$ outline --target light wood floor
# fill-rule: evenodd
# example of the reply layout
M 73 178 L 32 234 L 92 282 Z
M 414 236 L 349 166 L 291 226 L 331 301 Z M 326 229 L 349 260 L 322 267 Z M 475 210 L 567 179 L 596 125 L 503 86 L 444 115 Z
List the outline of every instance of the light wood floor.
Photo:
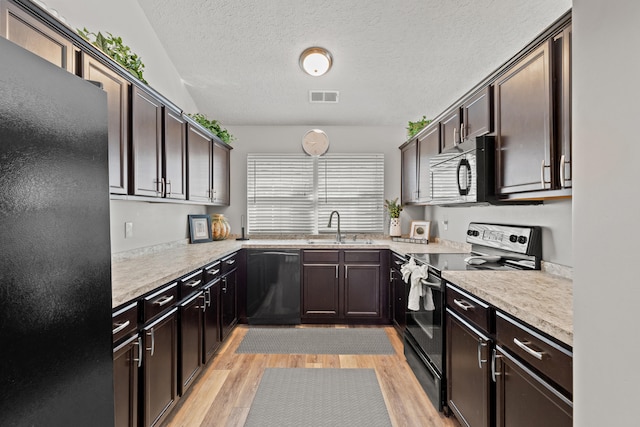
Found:
M 185 426 L 209 426 L 242 427 L 245 421 L 265 368 L 272 367 L 339 368 L 371 368 L 375 369 L 388 412 L 394 427 L 414 427 L 418 426 L 449 427 L 461 427 L 452 415 L 448 418 L 435 410 L 404 359 L 402 342 L 393 327 L 384 327 L 396 352 L 394 355 L 287 355 L 259 354 L 236 354 L 235 351 L 248 330 L 248 325 L 238 325 L 222 348 L 219 354 L 211 361 L 165 422 L 165 427 Z M 300 327 L 319 327 L 306 325 Z

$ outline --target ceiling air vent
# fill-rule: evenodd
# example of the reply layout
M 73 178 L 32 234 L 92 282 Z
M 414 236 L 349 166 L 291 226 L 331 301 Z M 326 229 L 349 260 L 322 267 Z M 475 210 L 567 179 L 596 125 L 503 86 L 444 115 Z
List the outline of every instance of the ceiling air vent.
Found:
M 309 99 L 310 103 L 338 103 L 339 97 L 339 91 L 309 91 Z

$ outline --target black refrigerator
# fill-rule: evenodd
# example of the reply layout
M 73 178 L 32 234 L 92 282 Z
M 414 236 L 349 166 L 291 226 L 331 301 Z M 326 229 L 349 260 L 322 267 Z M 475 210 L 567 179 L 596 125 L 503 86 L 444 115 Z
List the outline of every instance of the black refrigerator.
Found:
M 0 426 L 113 426 L 113 373 L 111 339 L 111 282 L 108 175 L 107 98 L 101 89 L 57 67 L 0 37 Z

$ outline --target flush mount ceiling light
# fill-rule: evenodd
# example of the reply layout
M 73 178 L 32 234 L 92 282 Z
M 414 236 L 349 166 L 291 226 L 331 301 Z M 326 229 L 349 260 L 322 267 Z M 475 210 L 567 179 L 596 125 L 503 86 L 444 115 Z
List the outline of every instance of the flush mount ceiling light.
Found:
M 300 56 L 299 63 L 303 71 L 312 76 L 321 76 L 328 72 L 332 65 L 332 56 L 326 49 L 319 47 L 312 47 L 303 51 Z

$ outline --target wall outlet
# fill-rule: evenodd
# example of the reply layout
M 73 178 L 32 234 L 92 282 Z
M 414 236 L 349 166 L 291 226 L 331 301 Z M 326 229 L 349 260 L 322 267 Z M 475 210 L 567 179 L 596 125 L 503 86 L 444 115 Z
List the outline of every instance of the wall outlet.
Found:
M 445 217 L 442 222 L 444 230 L 447 231 L 448 229 L 448 225 L 449 223 L 448 218 Z
M 125 238 L 132 238 L 133 236 L 133 222 L 125 222 Z

